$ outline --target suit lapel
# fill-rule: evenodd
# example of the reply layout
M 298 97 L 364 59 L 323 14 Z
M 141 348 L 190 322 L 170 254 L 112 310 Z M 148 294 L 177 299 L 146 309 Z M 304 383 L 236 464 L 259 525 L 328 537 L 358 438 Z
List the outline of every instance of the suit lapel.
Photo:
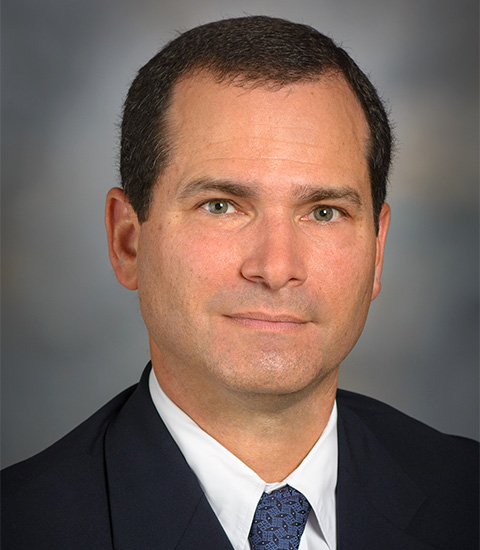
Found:
M 161 550 L 233 550 L 231 545 L 190 468 L 160 418 L 151 400 L 148 389 L 148 367 L 138 386 L 106 431 L 105 442 L 105 466 L 111 518 L 112 539 L 116 550 Z M 431 550 L 433 546 L 409 536 L 407 527 L 426 497 L 395 462 L 357 414 L 344 404 L 339 395 L 338 404 L 339 417 L 338 422 L 339 464 L 337 491 L 337 528 L 338 550 L 406 550 Z
M 196 479 L 155 409 L 148 391 L 148 374 L 150 369 L 146 368 L 139 385 L 107 430 L 105 438 L 105 463 L 111 518 L 112 539 L 116 550 L 190 549 L 203 550 L 233 550 Z
M 422 492 L 400 468 L 357 414 L 343 404 L 340 395 L 338 401 L 339 419 L 338 423 L 339 465 L 337 488 L 337 528 L 338 550 L 348 550 L 352 548 L 356 550 L 401 550 L 425 550 L 434 548 L 423 541 L 412 538 L 407 532 L 407 528 L 425 498 Z

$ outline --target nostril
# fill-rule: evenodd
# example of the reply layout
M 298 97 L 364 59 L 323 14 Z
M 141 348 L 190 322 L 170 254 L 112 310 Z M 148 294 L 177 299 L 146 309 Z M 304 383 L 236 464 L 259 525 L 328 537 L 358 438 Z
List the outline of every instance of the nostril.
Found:
M 241 275 L 246 279 L 254 283 L 261 284 L 273 290 L 277 290 L 282 288 L 287 285 L 297 285 L 302 283 L 307 277 L 306 263 L 301 250 L 297 243 L 289 242 L 285 242 L 285 239 L 265 239 L 262 243 L 252 247 L 242 263 L 241 270 Z

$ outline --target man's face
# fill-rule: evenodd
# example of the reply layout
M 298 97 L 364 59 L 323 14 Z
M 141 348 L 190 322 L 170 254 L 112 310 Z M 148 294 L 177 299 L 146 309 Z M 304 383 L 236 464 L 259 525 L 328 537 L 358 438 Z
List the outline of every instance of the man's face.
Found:
M 155 189 L 148 220 L 140 226 L 136 264 L 140 304 L 149 333 L 153 365 L 164 380 L 186 381 L 200 388 L 222 388 L 241 392 L 285 394 L 304 390 L 333 375 L 358 338 L 364 325 L 369 305 L 378 292 L 384 241 L 388 224 L 388 206 L 382 212 L 378 238 L 375 233 L 366 156 L 368 129 L 361 107 L 343 79 L 330 77 L 273 91 L 262 87 L 251 90 L 216 83 L 210 76 L 201 76 L 184 80 L 177 85 L 170 114 L 174 148 L 170 164 L 162 174 Z

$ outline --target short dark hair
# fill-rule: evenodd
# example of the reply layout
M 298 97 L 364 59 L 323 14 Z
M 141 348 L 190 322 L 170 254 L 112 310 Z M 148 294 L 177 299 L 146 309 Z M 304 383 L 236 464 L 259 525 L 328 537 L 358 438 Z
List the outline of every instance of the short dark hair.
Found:
M 153 188 L 161 172 L 167 165 L 174 136 L 169 135 L 168 113 L 175 85 L 179 79 L 206 70 L 219 81 L 241 86 L 263 86 L 280 87 L 299 81 L 314 81 L 326 73 L 342 74 L 360 102 L 370 129 L 368 161 L 375 225 L 378 226 L 378 217 L 385 199 L 392 152 L 392 132 L 385 109 L 373 85 L 348 54 L 328 37 L 308 26 L 265 16 L 250 16 L 211 22 L 183 33 L 169 43 L 139 71 L 129 90 L 125 103 L 122 126 L 120 165 L 122 186 L 141 223 L 147 219 Z

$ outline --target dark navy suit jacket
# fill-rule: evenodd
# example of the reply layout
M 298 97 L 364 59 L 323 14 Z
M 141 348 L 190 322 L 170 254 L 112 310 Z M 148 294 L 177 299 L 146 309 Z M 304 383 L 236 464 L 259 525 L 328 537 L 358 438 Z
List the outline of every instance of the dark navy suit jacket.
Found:
M 232 550 L 231 546 L 195 477 L 157 413 L 149 394 L 147 367 L 139 384 L 123 392 L 68 435 L 39 455 L 4 470 L 2 481 L 2 550 Z M 338 550 L 478 550 L 478 445 L 470 440 L 444 435 L 375 400 L 340 390 L 337 395 L 338 415 L 339 461 L 337 493 Z

